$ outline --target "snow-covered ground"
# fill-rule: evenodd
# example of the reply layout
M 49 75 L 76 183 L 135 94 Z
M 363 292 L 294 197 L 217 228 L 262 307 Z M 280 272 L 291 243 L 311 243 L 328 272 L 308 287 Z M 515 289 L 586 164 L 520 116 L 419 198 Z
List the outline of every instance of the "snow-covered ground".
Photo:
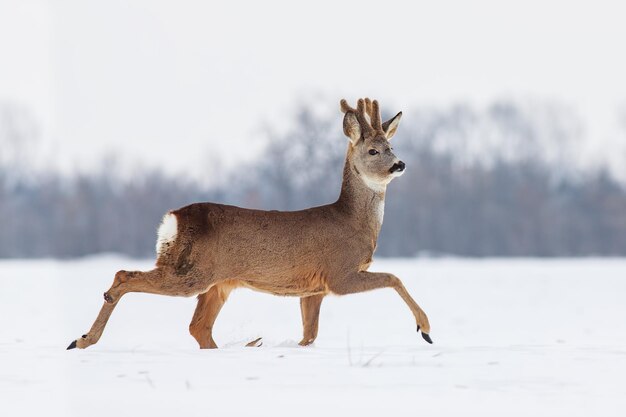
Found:
M 65 350 L 68 343 L 88 330 L 102 303 L 102 292 L 108 288 L 117 269 L 149 269 L 151 262 L 109 256 L 73 261 L 0 261 L 0 416 L 76 415 L 87 416 L 161 415 L 210 416 L 355 415 L 460 416 L 626 416 L 626 260 L 378 260 L 371 269 L 396 273 L 430 317 L 434 344 L 429 346 L 417 335 L 411 313 L 394 291 L 386 289 L 359 295 L 326 298 L 322 306 L 319 337 L 314 347 L 297 347 L 301 332 L 298 300 L 239 290 L 233 293 L 216 323 L 215 338 L 221 349 L 200 351 L 187 330 L 196 300 L 130 293 L 121 300 L 100 342 L 86 350 Z M 259 348 L 243 348 L 244 343 L 262 335 L 265 344 Z

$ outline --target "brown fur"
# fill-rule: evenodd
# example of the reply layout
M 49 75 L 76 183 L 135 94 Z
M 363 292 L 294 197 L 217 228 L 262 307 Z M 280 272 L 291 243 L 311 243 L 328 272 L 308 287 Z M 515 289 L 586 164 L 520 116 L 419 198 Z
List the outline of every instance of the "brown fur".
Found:
M 293 212 L 263 211 L 211 203 L 197 203 L 172 211 L 177 221 L 177 236 L 158 257 L 155 270 L 145 272 L 118 271 L 112 286 L 105 294 L 105 303 L 90 332 L 72 344 L 76 347 L 84 348 L 97 342 L 113 309 L 123 294 L 130 292 L 143 292 L 176 296 L 190 296 L 199 294 L 198 303 L 189 330 L 202 348 L 217 348 L 212 336 L 213 323 L 233 288 L 244 287 L 277 295 L 301 297 L 301 312 L 304 332 L 300 345 L 309 345 L 317 336 L 320 307 L 323 297 L 329 294 L 345 295 L 386 287 L 395 289 L 411 310 L 426 339 L 430 329 L 427 316 L 410 296 L 398 278 L 390 273 L 371 273 L 366 271 L 371 263 L 381 225 L 386 186 L 396 176 L 392 169 L 400 162 L 391 151 L 388 141 L 395 132 L 401 113 L 382 125 L 377 101 L 358 100 L 356 109 L 351 108 L 344 99 L 340 103 L 344 114 L 344 131 L 351 140 L 347 153 L 340 196 L 335 203 Z M 368 154 L 371 149 L 378 151 L 376 155 Z

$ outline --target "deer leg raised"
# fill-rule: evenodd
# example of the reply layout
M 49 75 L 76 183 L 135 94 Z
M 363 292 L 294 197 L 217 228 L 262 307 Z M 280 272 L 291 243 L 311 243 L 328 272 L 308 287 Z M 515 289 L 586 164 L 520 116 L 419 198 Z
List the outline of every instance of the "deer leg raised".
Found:
M 351 273 L 341 279 L 330 281 L 329 286 L 332 292 L 339 295 L 358 293 L 381 288 L 394 288 L 410 309 L 415 318 L 417 326 L 417 331 L 422 331 L 422 336 L 428 343 L 432 343 L 430 336 L 430 325 L 426 314 L 413 299 L 405 288 L 400 279 L 394 275 L 389 273 L 377 273 L 363 271 Z
M 103 332 L 109 318 L 118 302 L 123 295 L 129 292 L 139 292 L 177 296 L 188 296 L 193 294 L 194 289 L 190 287 L 180 285 L 181 277 L 175 277 L 161 268 L 157 268 L 148 272 L 134 271 L 120 271 L 116 273 L 114 281 L 110 289 L 104 293 L 105 302 L 98 315 L 89 332 L 72 342 L 67 349 L 72 349 L 77 347 L 83 349 L 98 342 Z
M 88 333 L 73 341 L 71 343 L 67 348 L 69 350 L 77 347 L 83 349 L 93 344 L 97 343 L 101 336 L 109 318 L 116 305 L 105 302 L 100 311 L 96 319 Z
M 321 304 L 325 294 L 318 294 L 311 296 L 300 298 L 300 304 L 303 327 L 303 338 L 298 344 L 302 346 L 307 346 L 314 342 L 317 336 L 320 310 Z

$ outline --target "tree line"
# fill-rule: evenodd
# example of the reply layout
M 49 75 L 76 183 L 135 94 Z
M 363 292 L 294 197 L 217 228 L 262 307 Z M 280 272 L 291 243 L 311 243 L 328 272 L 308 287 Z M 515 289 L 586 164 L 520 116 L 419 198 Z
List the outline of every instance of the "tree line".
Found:
M 395 152 L 407 165 L 407 172 L 388 187 L 384 222 L 377 250 L 377 256 L 457 255 L 464 256 L 603 256 L 626 255 L 626 188 L 602 167 L 584 172 L 576 168 L 574 145 L 582 131 L 576 117 L 560 107 L 528 108 L 509 102 L 499 102 L 481 112 L 466 105 L 439 110 L 416 109 L 411 120 L 404 120 L 392 144 Z M 68 178 L 54 172 L 28 176 L 12 160 L 0 158 L 0 257 L 73 257 L 102 252 L 116 252 L 138 257 L 153 256 L 157 225 L 165 211 L 198 201 L 211 201 L 262 209 L 294 210 L 333 202 L 338 196 L 347 142 L 335 117 L 316 116 L 306 105 L 294 115 L 290 130 L 283 135 L 272 135 L 264 152 L 247 167 L 229 175 L 223 183 L 209 187 L 150 169 L 131 180 L 109 176 L 108 169 Z M 0 129 L 0 143 L 8 150 L 19 132 Z

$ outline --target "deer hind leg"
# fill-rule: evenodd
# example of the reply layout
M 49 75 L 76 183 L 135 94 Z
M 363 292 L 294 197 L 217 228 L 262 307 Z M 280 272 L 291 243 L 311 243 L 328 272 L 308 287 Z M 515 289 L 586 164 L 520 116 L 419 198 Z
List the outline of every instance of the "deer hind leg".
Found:
M 116 305 L 105 302 L 102 307 L 96 319 L 88 333 L 73 341 L 71 343 L 67 348 L 67 350 L 73 349 L 77 347 L 83 349 L 88 347 L 93 344 L 97 343 L 101 336 L 108 320 Z
M 313 343 L 317 337 L 320 309 L 324 294 L 319 294 L 300 298 L 300 304 L 303 327 L 303 338 L 298 344 L 302 346 L 307 346 Z
M 428 343 L 432 343 L 430 336 L 430 326 L 427 315 L 413 299 L 405 288 L 400 279 L 393 274 L 385 273 L 375 273 L 363 271 L 350 274 L 339 280 L 329 282 L 329 286 L 332 292 L 339 295 L 358 293 L 380 288 L 394 288 L 410 309 L 414 316 L 417 326 L 417 331 L 422 331 L 422 336 Z
M 189 326 L 190 333 L 197 341 L 201 349 L 211 349 L 218 348 L 212 336 L 212 331 L 214 323 L 222 307 L 226 301 L 233 287 L 227 284 L 215 284 L 206 292 L 198 296 L 198 302 L 191 322 Z
M 190 333 L 197 341 L 201 349 L 214 349 L 218 347 L 212 336 L 212 332 L 213 326 L 218 315 L 232 290 L 240 285 L 233 281 L 226 281 L 215 284 L 206 292 L 198 296 L 198 302 L 191 322 L 189 326 Z M 260 337 L 246 344 L 247 347 L 258 347 L 263 344 Z
M 114 281 L 110 289 L 104 293 L 105 302 L 98 315 L 89 332 L 72 342 L 67 349 L 72 349 L 77 347 L 83 349 L 98 342 L 103 332 L 109 318 L 118 302 L 123 295 L 129 292 L 139 292 L 168 295 L 177 296 L 187 296 L 192 295 L 195 287 L 186 285 L 180 285 L 181 276 L 175 278 L 161 268 L 157 268 L 148 272 L 134 271 L 120 271 L 116 273 Z M 195 280 L 187 279 L 187 281 L 197 283 Z M 185 281 L 186 277 L 181 277 Z

